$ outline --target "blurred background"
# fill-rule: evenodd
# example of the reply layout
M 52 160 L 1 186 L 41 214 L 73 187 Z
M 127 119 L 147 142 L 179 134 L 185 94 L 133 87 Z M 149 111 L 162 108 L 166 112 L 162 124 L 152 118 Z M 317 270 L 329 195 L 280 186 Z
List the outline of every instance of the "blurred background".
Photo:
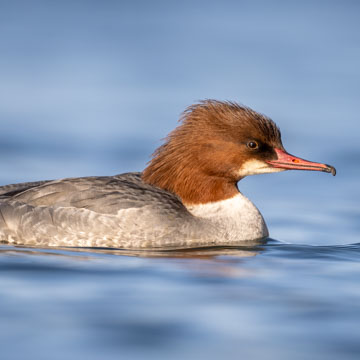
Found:
M 247 178 L 239 184 L 241 191 L 253 200 L 263 213 L 271 231 L 271 236 L 282 241 L 321 244 L 351 243 L 357 240 L 359 187 L 358 183 L 360 150 L 358 103 L 360 83 L 360 26 L 359 17 L 360 3 L 356 1 L 214 1 L 167 1 L 13 0 L 0 2 L 0 180 L 1 184 L 42 179 L 95 175 L 106 175 L 144 169 L 151 154 L 168 132 L 176 126 L 179 115 L 188 105 L 206 98 L 237 101 L 271 117 L 281 128 L 285 147 L 291 153 L 310 160 L 328 163 L 337 167 L 338 175 L 335 179 L 326 174 L 293 172 Z
M 254 249 L 221 249 L 177 254 L 162 253 L 163 258 L 120 256 L 133 254 L 121 251 L 92 252 L 86 249 L 33 249 L 0 245 L 0 358 L 7 359 L 63 360 L 162 359 L 278 359 L 359 360 L 360 279 L 360 166 L 359 101 L 360 79 L 360 2 L 353 0 L 331 1 L 251 0 L 191 1 L 0 0 L 0 184 L 35 180 L 141 171 L 162 139 L 176 126 L 180 114 L 188 105 L 206 98 L 237 101 L 271 117 L 281 128 L 285 147 L 291 153 L 310 160 L 331 164 L 339 170 L 336 178 L 324 173 L 295 171 L 249 177 L 239 182 L 239 188 L 261 209 L 274 241 Z

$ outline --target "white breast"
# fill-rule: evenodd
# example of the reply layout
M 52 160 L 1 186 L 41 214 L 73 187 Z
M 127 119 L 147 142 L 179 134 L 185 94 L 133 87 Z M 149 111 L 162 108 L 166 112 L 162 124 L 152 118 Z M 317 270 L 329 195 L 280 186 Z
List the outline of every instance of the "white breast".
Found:
M 267 237 L 269 235 L 267 227 L 261 214 L 254 204 L 242 194 L 240 193 L 232 198 L 220 201 L 197 205 L 188 206 L 187 209 L 195 216 L 200 218 L 207 219 L 216 224 L 217 229 L 219 229 L 219 234 L 230 241 L 237 242 L 235 241 L 253 240 Z

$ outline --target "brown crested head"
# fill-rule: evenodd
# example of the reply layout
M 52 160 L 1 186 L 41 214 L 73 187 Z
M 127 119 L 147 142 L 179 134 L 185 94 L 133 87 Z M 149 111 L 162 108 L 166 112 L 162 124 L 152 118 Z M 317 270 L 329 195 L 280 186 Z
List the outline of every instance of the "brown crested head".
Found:
M 148 183 L 159 187 L 176 194 L 187 204 L 204 203 L 228 198 L 233 196 L 238 192 L 236 184 L 242 177 L 258 172 L 252 168 L 256 167 L 256 163 L 268 166 L 265 162 L 267 160 L 276 159 L 275 147 L 283 149 L 280 132 L 278 128 L 272 120 L 248 108 L 232 102 L 223 102 L 212 100 L 206 100 L 187 108 L 180 118 L 181 124 L 167 136 L 165 143 L 154 152 L 153 157 L 143 174 L 143 180 Z M 250 163 L 250 167 L 245 165 Z
M 277 172 L 289 169 L 308 170 L 314 170 L 335 173 L 335 169 L 328 165 L 310 162 L 293 156 L 287 153 L 282 144 L 280 130 L 271 119 L 248 108 L 232 102 L 224 102 L 213 100 L 206 100 L 187 108 L 180 118 L 180 125 L 167 136 L 165 143 L 155 151 L 151 160 L 143 173 L 143 181 L 176 194 L 187 205 L 200 204 L 227 199 L 238 194 L 237 183 L 243 177 L 255 174 Z

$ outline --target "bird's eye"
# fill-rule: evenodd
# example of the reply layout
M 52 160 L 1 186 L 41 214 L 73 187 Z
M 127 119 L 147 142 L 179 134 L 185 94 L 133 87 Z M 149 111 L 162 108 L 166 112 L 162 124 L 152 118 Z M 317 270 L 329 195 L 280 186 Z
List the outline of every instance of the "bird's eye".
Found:
M 247 147 L 251 149 L 253 149 L 253 150 L 258 148 L 258 143 L 255 141 L 250 141 L 247 143 Z

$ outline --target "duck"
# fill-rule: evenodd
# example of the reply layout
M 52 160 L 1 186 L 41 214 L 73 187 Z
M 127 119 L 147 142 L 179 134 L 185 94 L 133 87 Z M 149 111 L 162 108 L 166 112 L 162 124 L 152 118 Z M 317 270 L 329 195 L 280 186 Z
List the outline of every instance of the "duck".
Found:
M 110 176 L 98 176 L 29 182 L 0 186 L 0 241 L 7 244 L 40 247 L 74 247 L 132 249 L 179 249 L 238 246 L 264 242 L 270 235 L 264 219 L 257 207 L 238 190 L 238 182 L 246 176 L 290 170 L 320 171 L 336 175 L 334 166 L 305 160 L 287 153 L 283 145 L 279 128 L 270 118 L 236 102 L 212 100 L 204 100 L 188 107 L 181 115 L 178 126 L 165 138 L 164 142 L 153 154 L 146 168 L 141 172 L 133 172 Z

